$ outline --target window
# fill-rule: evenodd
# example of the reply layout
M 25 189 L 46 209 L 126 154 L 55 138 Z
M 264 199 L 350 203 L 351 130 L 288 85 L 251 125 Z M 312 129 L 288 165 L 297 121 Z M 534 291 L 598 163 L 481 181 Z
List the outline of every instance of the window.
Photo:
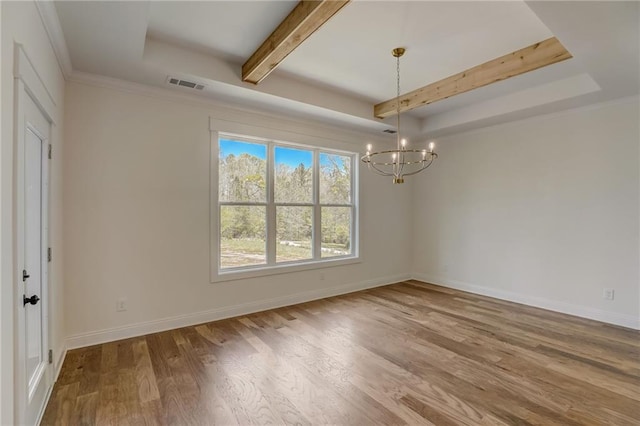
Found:
M 218 275 L 235 274 L 240 272 L 274 270 L 281 273 L 283 269 L 305 266 L 317 267 L 325 263 L 357 258 L 355 184 L 354 167 L 357 154 L 340 151 L 271 141 L 220 133 L 217 138 L 217 205 L 213 205 L 217 210 L 217 244 L 216 257 Z

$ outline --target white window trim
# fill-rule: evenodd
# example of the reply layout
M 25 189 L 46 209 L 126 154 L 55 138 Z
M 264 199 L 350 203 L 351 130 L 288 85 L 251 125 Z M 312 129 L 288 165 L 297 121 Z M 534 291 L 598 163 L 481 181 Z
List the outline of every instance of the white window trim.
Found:
M 359 172 L 357 155 L 342 142 L 330 140 L 332 146 L 319 146 L 318 143 L 327 138 L 285 131 L 268 127 L 254 126 L 210 117 L 210 124 L 210 279 L 212 283 L 251 278 L 360 263 Z M 240 140 L 245 139 L 267 144 L 267 179 L 273 179 L 273 165 L 271 159 L 275 146 L 286 146 L 314 151 L 313 159 L 315 168 L 319 166 L 319 154 L 315 151 L 348 155 L 353 158 L 351 168 L 352 174 L 351 185 L 353 208 L 351 235 L 352 254 L 347 256 L 263 265 L 250 266 L 234 269 L 221 270 L 219 266 L 220 251 L 219 228 L 218 175 L 219 133 L 232 136 L 237 135 Z M 267 250 L 275 250 L 275 246 L 270 248 L 276 241 L 269 235 L 275 235 L 275 220 L 267 221 Z M 323 205 L 315 202 L 319 196 L 319 182 L 315 182 L 320 175 L 314 172 L 314 209 L 320 209 Z M 321 229 L 320 214 L 314 214 L 313 231 Z M 320 238 L 314 238 L 314 253 L 320 253 Z M 267 190 L 272 192 L 273 186 L 268 182 Z M 276 203 L 267 203 L 267 210 L 270 206 L 275 208 Z M 273 200 L 273 193 L 269 193 L 268 200 Z

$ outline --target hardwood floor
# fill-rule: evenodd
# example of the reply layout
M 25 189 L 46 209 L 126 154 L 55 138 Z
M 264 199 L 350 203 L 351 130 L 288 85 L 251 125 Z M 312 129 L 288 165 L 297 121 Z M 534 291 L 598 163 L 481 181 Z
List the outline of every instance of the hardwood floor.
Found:
M 172 424 L 176 425 L 327 424 L 542 425 L 640 425 L 640 332 L 417 282 L 416 280 L 280 309 L 69 351 L 41 424 Z

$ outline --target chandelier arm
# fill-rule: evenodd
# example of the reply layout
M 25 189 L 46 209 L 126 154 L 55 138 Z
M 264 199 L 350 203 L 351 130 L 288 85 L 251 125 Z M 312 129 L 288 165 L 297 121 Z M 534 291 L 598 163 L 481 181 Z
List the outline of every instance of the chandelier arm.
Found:
M 406 162 L 405 164 L 406 166 L 410 166 L 418 164 L 423 164 L 427 162 L 431 162 L 433 160 L 419 160 L 421 161 L 416 161 Z
M 394 153 L 398 153 L 398 151 L 396 150 L 383 150 L 385 151 L 381 151 L 371 152 L 368 156 L 370 157 L 381 154 Z M 410 150 L 405 149 L 400 151 L 406 154 L 407 153 L 421 153 L 425 150 L 413 150 L 415 149 Z M 368 155 L 364 155 L 361 157 L 368 157 L 366 156 Z
M 403 176 L 411 176 L 417 174 L 421 172 L 430 166 L 430 164 L 427 165 L 413 172 L 407 173 Z
M 394 166 L 395 163 L 393 162 L 377 162 L 371 159 L 367 160 L 369 161 L 363 161 L 368 164 L 369 163 L 373 165 L 380 166 Z
M 361 157 L 361 161 L 366 164 L 370 167 L 371 165 L 380 166 L 380 165 L 385 166 L 392 166 L 396 163 L 392 162 L 377 162 L 372 159 L 373 155 L 373 154 L 369 156 L 366 155 Z
M 373 162 L 365 160 L 366 156 L 362 156 L 362 161 L 366 163 L 369 170 L 379 175 L 386 176 L 393 176 L 393 175 L 378 168 Z
M 369 163 L 377 165 L 390 166 L 397 164 L 397 162 L 379 162 L 375 161 L 375 157 L 380 156 L 383 154 L 391 154 L 396 153 L 397 155 L 401 154 L 394 150 L 389 150 L 385 151 L 381 151 L 362 156 L 362 161 L 367 164 Z M 402 161 L 401 165 L 410 165 L 423 163 L 427 160 L 420 159 L 419 161 Z M 406 150 L 401 152 L 403 156 L 409 153 L 423 154 L 425 152 L 422 150 Z M 428 152 L 425 154 L 429 155 L 430 161 L 433 161 L 433 159 L 437 158 L 437 154 L 432 152 Z
M 405 176 L 409 176 L 414 175 L 421 172 L 426 169 L 433 163 L 433 159 L 427 163 L 427 164 L 416 171 L 409 173 L 405 174 Z
M 380 175 L 385 176 L 395 176 L 395 174 L 387 172 L 376 167 L 375 164 L 376 163 L 370 163 L 370 169 L 373 169 L 374 172 Z
M 406 162 L 405 161 L 405 151 L 402 151 L 399 155 L 403 156 L 402 157 L 401 166 L 400 165 L 399 175 L 402 176 L 403 174 L 404 169 L 405 165 L 411 164 Z

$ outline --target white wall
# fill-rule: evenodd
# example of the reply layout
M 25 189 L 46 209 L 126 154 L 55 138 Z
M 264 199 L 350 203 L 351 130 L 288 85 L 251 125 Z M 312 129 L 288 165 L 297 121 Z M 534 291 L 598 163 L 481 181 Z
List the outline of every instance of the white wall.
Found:
M 257 115 L 221 107 L 69 81 L 66 96 L 66 151 L 64 168 L 65 280 L 67 330 L 71 347 L 138 333 L 268 306 L 272 303 L 287 303 L 332 291 L 332 287 L 341 286 L 346 290 L 362 286 L 392 282 L 408 277 L 410 260 L 406 255 L 409 241 L 410 185 L 394 186 L 391 180 L 361 172 L 361 263 L 337 267 L 211 284 L 209 272 L 209 168 L 210 144 L 209 117 L 231 116 L 240 122 L 255 124 Z M 277 128 L 318 136 L 318 145 L 343 148 L 345 143 L 354 151 L 362 151 L 368 136 L 310 123 L 300 123 L 283 118 L 259 116 L 261 122 Z M 128 297 L 128 311 L 116 313 L 116 299 Z
M 0 64 L 0 348 L 4 346 L 7 342 L 8 336 L 7 337 L 8 330 L 1 324 L 6 315 L 4 304 L 5 305 L 7 296 L 4 296 L 4 287 L 2 283 L 4 279 L 3 259 L 5 242 L 6 237 L 5 235 L 4 216 L 2 212 L 3 205 L 1 199 L 5 195 L 3 191 L 4 186 L 3 181 L 3 135 L 3 107 L 2 96 L 3 90 L 2 86 L 4 70 Z M 10 363 L 3 351 L 0 349 L 0 401 L 4 399 L 3 397 L 8 390 L 7 385 L 2 385 L 8 378 Z M 0 59 L 2 56 L 2 42 L 3 38 L 2 23 L 2 7 L 0 4 Z M 0 404 L 0 424 L 4 423 L 7 408 L 1 401 Z
M 639 328 L 639 145 L 640 141 L 638 97 L 508 124 L 443 138 L 438 143 L 440 158 L 426 176 L 416 179 L 415 194 L 413 265 L 414 276 L 432 282 Z M 602 298 L 603 287 L 615 288 L 615 300 L 607 301 Z
M 76 81 L 67 83 L 64 182 L 66 332 L 73 347 L 244 312 L 339 291 L 333 287 L 342 285 L 344 290 L 403 279 L 411 270 L 416 278 L 631 326 L 638 315 L 639 199 L 637 99 L 503 125 L 439 140 L 440 159 L 431 169 L 403 186 L 394 186 L 386 179 L 361 171 L 361 197 L 362 263 L 323 270 L 325 281 L 316 270 L 211 284 L 209 278 L 209 117 L 234 117 L 240 122 L 262 124 L 318 136 L 326 146 L 341 146 L 346 140 L 354 151 L 361 150 L 368 136 L 279 117 L 261 115 L 165 96 L 166 91 L 94 81 Z M 604 286 L 615 288 L 617 297 L 611 303 L 601 299 Z M 128 297 L 128 311 L 115 312 L 117 298 Z
M 51 164 L 50 225 L 50 241 L 55 253 L 61 253 L 62 239 L 61 200 L 62 126 L 65 82 L 41 19 L 34 2 L 0 2 L 1 16 L 1 63 L 0 67 L 1 119 L 0 162 L 0 244 L 1 259 L 0 264 L 0 328 L 0 424 L 13 424 L 14 414 L 14 311 L 17 306 L 16 278 L 13 273 L 13 239 L 14 219 L 12 215 L 13 205 L 13 156 L 14 140 L 13 129 L 14 81 L 13 77 L 14 55 L 14 42 L 21 43 L 57 105 L 56 115 L 60 121 L 52 130 L 52 139 L 56 153 Z M 61 354 L 65 337 L 63 315 L 62 274 L 61 255 L 50 264 L 51 301 L 50 299 L 51 343 L 55 355 Z

